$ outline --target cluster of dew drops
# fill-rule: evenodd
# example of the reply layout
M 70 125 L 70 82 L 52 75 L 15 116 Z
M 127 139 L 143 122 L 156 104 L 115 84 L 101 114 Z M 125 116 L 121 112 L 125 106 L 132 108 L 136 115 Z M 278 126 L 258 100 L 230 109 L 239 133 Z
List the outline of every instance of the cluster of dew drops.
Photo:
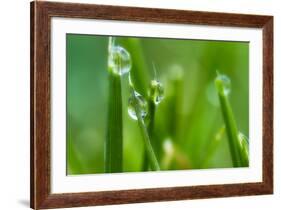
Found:
M 132 65 L 131 57 L 129 52 L 124 48 L 118 45 L 115 45 L 115 38 L 110 36 L 109 41 L 109 52 L 108 65 L 113 74 L 116 74 L 121 76 L 126 74 L 130 72 Z M 140 110 L 140 114 L 143 119 L 147 116 L 148 110 L 148 104 L 145 98 L 133 88 L 133 90 L 130 97 L 129 96 L 128 105 L 128 113 L 130 117 L 134 120 L 138 120 L 136 113 L 134 104 L 137 102 Z M 156 105 L 157 105 L 161 102 L 164 97 L 164 89 L 162 83 L 155 79 L 154 78 L 151 82 L 150 87 L 153 91 L 153 93 L 148 93 L 152 95 L 150 96 L 155 104 Z M 130 76 L 129 77 L 129 82 L 131 87 L 133 87 Z
M 133 90 L 128 102 L 128 113 L 130 117 L 134 120 L 138 120 L 136 113 L 134 104 L 135 104 L 136 100 L 137 102 L 140 110 L 140 114 L 143 119 L 147 116 L 148 110 L 148 104 L 145 98 L 140 94 L 137 91 Z M 164 89 L 162 83 L 155 79 L 151 81 L 150 88 L 148 95 L 153 102 L 156 106 L 163 100 L 164 96 Z

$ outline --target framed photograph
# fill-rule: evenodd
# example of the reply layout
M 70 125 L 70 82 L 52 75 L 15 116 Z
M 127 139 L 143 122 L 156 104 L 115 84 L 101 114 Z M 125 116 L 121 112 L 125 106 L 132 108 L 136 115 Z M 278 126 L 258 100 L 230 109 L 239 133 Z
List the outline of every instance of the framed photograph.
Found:
M 31 207 L 35 209 L 58 208 L 161 201 L 269 194 L 273 194 L 273 17 L 269 16 L 144 8 L 36 1 L 31 3 Z

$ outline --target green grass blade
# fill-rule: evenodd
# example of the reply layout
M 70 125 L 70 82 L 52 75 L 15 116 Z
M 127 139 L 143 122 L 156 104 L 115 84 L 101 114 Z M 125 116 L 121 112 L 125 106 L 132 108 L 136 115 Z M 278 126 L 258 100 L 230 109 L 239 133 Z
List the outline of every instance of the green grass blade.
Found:
M 154 100 L 149 99 L 148 102 L 148 112 L 149 120 L 147 128 L 148 126 L 148 132 L 150 137 L 153 138 L 154 125 L 155 117 L 156 106 L 153 101 Z
M 143 152 L 143 160 L 141 168 L 141 171 L 148 171 L 149 169 L 149 160 L 146 148 Z
M 148 103 L 148 112 L 149 120 L 147 128 L 148 134 L 149 136 L 152 141 L 151 143 L 153 148 L 157 148 L 156 142 L 154 141 L 153 140 L 154 121 L 155 117 L 155 112 L 156 106 L 151 98 L 150 100 L 149 98 Z M 143 161 L 143 165 L 142 167 L 143 171 L 148 171 L 149 169 L 149 160 L 147 151 L 145 149 L 144 154 Z
M 184 130 L 188 128 L 185 125 L 183 113 L 184 113 L 184 96 L 185 98 L 184 89 L 184 73 L 182 69 L 180 68 L 175 68 L 177 69 L 173 69 L 173 71 L 169 72 L 169 75 L 167 85 L 167 94 L 165 112 L 166 114 L 164 119 L 163 120 L 167 126 L 167 130 L 172 139 L 174 143 L 179 144 L 185 139 L 183 136 Z
M 147 94 L 147 90 L 149 83 L 149 74 L 148 76 L 149 69 L 143 52 L 143 48 L 140 39 L 136 38 L 128 38 L 127 42 L 124 46 L 128 47 L 128 51 L 130 52 L 133 63 L 132 69 L 130 72 L 132 77 L 131 78 L 134 85 L 135 90 L 136 90 L 142 95 L 146 98 Z
M 164 89 L 162 83 L 157 80 L 156 77 L 156 69 L 154 65 L 153 63 L 153 65 L 155 73 L 155 79 L 151 80 L 148 92 L 148 123 L 147 121 L 148 127 L 147 125 L 148 130 L 148 134 L 151 140 L 151 143 L 154 150 L 159 157 L 159 151 L 156 150 L 162 147 L 161 142 L 157 141 L 158 140 L 154 138 L 154 132 L 155 114 L 157 106 L 158 105 L 160 104 L 164 97 Z M 148 158 L 144 157 L 144 164 L 146 164 L 145 160 Z
M 242 162 L 240 152 L 238 135 L 238 131 L 234 115 L 228 98 L 228 94 L 230 90 L 228 89 L 227 85 L 230 85 L 230 80 L 224 75 L 221 75 L 219 73 L 215 80 L 215 84 L 217 89 L 218 94 L 222 112 L 223 117 L 225 124 L 228 140 L 232 161 L 234 167 L 240 167 L 242 166 Z M 227 81 L 229 84 L 226 84 Z
M 249 165 L 249 143 L 247 137 L 241 133 L 239 133 L 239 138 L 241 154 L 242 164 L 243 167 L 248 167 Z
M 152 170 L 160 171 L 160 167 L 156 157 L 154 151 L 152 147 L 148 133 L 144 123 L 143 119 L 139 118 L 141 117 L 137 110 L 138 122 L 139 126 L 141 130 L 142 135 L 144 140 L 146 151 L 150 161 L 150 163 Z
M 106 139 L 105 148 L 105 172 L 108 173 L 118 172 L 122 172 L 122 168 L 123 144 L 123 136 L 122 129 L 123 131 L 122 122 L 122 103 L 121 80 L 121 76 L 109 72 L 109 79 L 110 83 L 109 88 L 109 100 L 108 115 L 108 119 L 107 123 L 108 123 Z
M 160 169 L 160 167 L 157 159 L 152 146 L 151 143 L 147 128 L 146 127 L 141 113 L 141 109 L 138 103 L 138 100 L 135 96 L 134 101 L 134 107 L 138 121 L 138 125 L 139 125 L 144 142 L 145 147 L 147 155 L 148 155 L 149 163 L 151 167 L 151 169 L 155 171 L 159 171 Z M 134 96 L 136 95 L 134 94 L 133 94 Z

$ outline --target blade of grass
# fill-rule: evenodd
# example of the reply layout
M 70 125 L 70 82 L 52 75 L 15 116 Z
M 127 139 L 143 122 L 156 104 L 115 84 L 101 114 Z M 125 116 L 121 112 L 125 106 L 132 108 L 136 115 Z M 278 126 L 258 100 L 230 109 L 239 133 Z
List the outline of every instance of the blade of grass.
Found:
M 150 139 L 152 139 L 152 143 L 151 141 L 152 146 L 154 149 L 158 147 L 157 142 L 153 141 L 153 135 L 155 114 L 156 106 L 152 99 L 150 98 L 149 97 L 148 104 L 148 112 L 149 120 L 147 128 Z M 142 167 L 143 171 L 148 171 L 149 169 L 149 163 L 148 154 L 146 150 L 144 152 L 143 166 Z
M 248 167 L 249 165 L 249 143 L 247 137 L 241 133 L 239 133 L 239 138 L 241 154 L 242 162 L 242 166 L 244 167 Z
M 149 78 L 148 71 L 149 73 L 148 67 L 143 51 L 143 47 L 140 39 L 138 38 L 128 38 L 125 44 L 125 45 L 128 49 L 131 55 L 132 60 L 134 64 L 130 72 L 131 72 L 131 78 L 135 88 L 138 92 L 146 98 L 147 94 L 147 90 L 149 83 Z
M 236 167 L 241 167 L 242 165 L 241 155 L 240 152 L 238 135 L 238 131 L 234 115 L 228 98 L 228 94 L 230 90 L 229 88 L 225 86 L 230 85 L 230 80 L 224 75 L 220 75 L 219 72 L 215 80 L 215 84 L 217 89 L 218 94 L 221 107 L 221 109 L 227 133 L 229 146 L 232 159 L 233 166 Z M 229 84 L 226 84 L 226 82 L 229 83 Z
M 148 82 L 149 81 L 148 76 L 148 66 L 146 60 L 144 56 L 142 43 L 141 42 L 139 38 L 129 38 L 125 40 L 127 41 L 121 40 L 122 44 L 127 48 L 131 55 L 132 60 L 134 64 L 130 72 L 131 76 L 132 83 L 134 84 L 134 89 L 136 90 L 142 95 L 146 97 L 147 96 L 147 92 Z M 141 167 L 142 171 L 146 171 L 149 170 L 149 159 L 146 150 L 146 148 L 143 152 L 143 161 Z
M 149 160 L 148 155 L 146 149 L 143 151 L 143 160 L 142 164 L 141 171 L 149 171 Z
M 154 103 L 152 99 L 149 99 L 148 102 L 148 112 L 149 120 L 147 128 L 149 137 L 152 139 L 153 139 L 153 132 L 155 113 L 155 108 L 156 108 Z M 142 169 L 144 171 L 148 171 L 149 169 L 149 160 L 147 150 L 144 150 L 143 158 L 143 162 Z M 152 141 L 152 147 L 154 148 L 156 147 L 155 142 L 156 141 Z
M 148 134 L 151 140 L 152 140 L 151 143 L 154 150 L 155 151 L 157 152 L 156 149 L 159 149 L 161 145 L 160 146 L 156 140 L 153 136 L 154 129 L 156 105 L 154 99 L 155 101 L 155 94 L 157 94 L 156 89 L 157 87 L 154 85 L 152 80 L 149 88 L 148 101 L 148 115 L 149 119 L 147 125 Z M 146 151 L 144 151 L 144 157 L 143 166 L 143 170 L 146 171 L 149 169 L 148 159 L 148 155 Z
M 134 107 L 138 121 L 138 125 L 139 125 L 144 142 L 145 148 L 148 156 L 149 162 L 150 165 L 152 170 L 157 171 L 161 170 L 157 159 L 152 146 L 151 143 L 147 128 L 146 127 L 141 113 L 141 109 L 138 103 L 138 100 L 135 96 L 134 101 Z M 133 94 L 134 96 L 136 95 L 134 94 Z
M 109 98 L 108 119 L 108 123 L 106 140 L 105 147 L 105 172 L 108 173 L 118 172 L 122 172 L 122 167 L 123 145 L 123 137 L 122 128 L 123 130 L 122 121 L 122 103 L 121 80 L 121 75 L 116 75 L 109 73 L 109 80 L 110 83 L 109 88 Z
M 108 125 L 106 133 L 105 152 L 105 172 L 107 173 L 122 172 L 123 168 L 123 129 L 122 106 L 122 94 L 121 81 L 123 62 L 124 57 L 120 53 L 120 51 L 116 52 L 113 50 L 125 50 L 122 48 L 115 48 L 115 40 L 114 36 L 109 38 L 108 49 L 109 54 L 108 57 L 109 87 L 108 118 L 107 125 Z M 130 59 L 128 54 L 126 58 Z
M 161 82 L 157 80 L 157 74 L 155 64 L 153 63 L 154 74 L 154 78 L 155 79 L 151 80 L 148 92 L 148 132 L 149 136 L 152 141 L 152 146 L 157 155 L 157 153 L 158 152 L 159 153 L 156 149 L 161 147 L 161 145 L 154 137 L 154 124 L 155 114 L 157 106 L 158 105 L 160 104 L 164 97 L 164 90 L 163 86 Z
M 153 134 L 154 127 L 155 115 L 156 106 L 153 101 L 154 100 L 149 99 L 148 102 L 148 109 L 149 113 L 148 114 L 150 117 L 148 124 L 148 132 L 150 137 L 152 138 Z
M 167 125 L 167 130 L 172 139 L 176 144 L 180 144 L 183 139 L 183 133 L 185 125 L 183 113 L 184 113 L 184 78 L 184 73 L 182 68 L 178 66 L 174 66 L 176 67 L 171 68 L 167 80 L 168 80 L 167 84 L 166 103 L 165 111 L 166 109 L 166 116 L 164 120 L 163 118 L 164 121 Z

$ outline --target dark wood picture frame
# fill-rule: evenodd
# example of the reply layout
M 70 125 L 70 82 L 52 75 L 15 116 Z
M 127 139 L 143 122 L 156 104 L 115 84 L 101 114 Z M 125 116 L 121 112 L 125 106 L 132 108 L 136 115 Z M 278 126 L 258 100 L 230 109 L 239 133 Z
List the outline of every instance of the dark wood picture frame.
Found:
M 31 3 L 31 132 L 31 182 L 30 191 L 31 207 L 35 209 L 87 206 L 96 205 L 117 204 L 191 199 L 268 194 L 273 194 L 273 16 L 267 16 L 191 11 L 142 8 L 111 6 L 106 6 L 86 4 L 62 3 L 36 1 Z M 89 192 L 58 194 L 51 194 L 50 184 L 50 131 L 51 127 L 50 84 L 50 22 L 52 17 L 82 18 L 93 19 L 119 20 L 149 22 L 183 24 L 189 24 L 257 28 L 261 28 L 263 32 L 263 100 L 263 165 L 262 182 L 252 183 L 196 186 L 188 186 L 164 188 L 158 188 L 135 190 L 108 191 L 102 192 Z

